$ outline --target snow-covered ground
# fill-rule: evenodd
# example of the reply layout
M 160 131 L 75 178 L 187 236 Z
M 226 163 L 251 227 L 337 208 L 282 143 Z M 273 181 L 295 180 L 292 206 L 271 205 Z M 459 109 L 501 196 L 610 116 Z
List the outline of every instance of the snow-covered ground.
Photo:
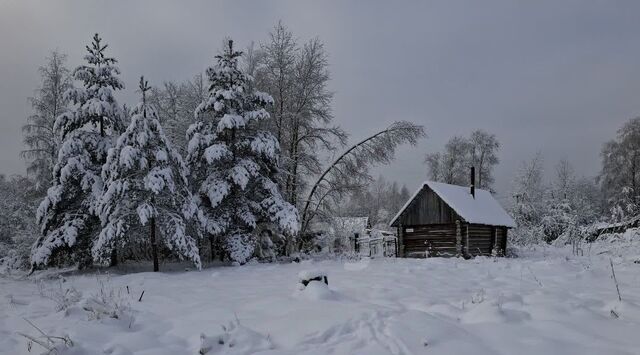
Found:
M 527 252 L 514 259 L 477 258 L 473 260 L 447 259 L 379 259 L 356 261 L 304 261 L 298 264 L 270 264 L 209 268 L 202 271 L 144 272 L 110 276 L 91 274 L 67 276 L 63 280 L 17 280 L 13 277 L 0 277 L 0 354 L 28 354 L 27 340 L 16 332 L 39 336 L 38 330 L 27 323 L 26 319 L 50 335 L 68 335 L 75 345 L 63 354 L 139 354 L 156 355 L 197 354 L 203 343 L 207 354 L 475 354 L 640 354 L 640 264 L 634 263 L 639 255 L 612 256 L 622 299 L 619 303 L 609 263 L 609 255 L 591 249 L 590 256 L 574 257 L 570 248 L 549 248 Z M 100 297 L 94 297 L 100 289 L 119 301 L 118 320 L 99 314 Z M 328 275 L 329 287 L 313 282 L 300 291 L 298 274 L 305 270 L 314 273 L 319 269 Z M 61 286 L 63 291 L 75 287 L 81 294 L 67 291 L 68 308 L 56 312 L 57 302 L 53 301 Z M 34 343 L 32 353 L 42 350 Z

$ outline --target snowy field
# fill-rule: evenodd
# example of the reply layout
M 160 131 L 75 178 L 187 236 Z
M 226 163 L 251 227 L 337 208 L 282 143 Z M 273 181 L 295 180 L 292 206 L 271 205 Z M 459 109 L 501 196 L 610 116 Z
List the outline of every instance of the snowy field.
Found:
M 619 303 L 608 255 L 591 251 L 591 256 L 574 257 L 569 249 L 549 249 L 526 253 L 515 259 L 477 258 L 469 261 L 453 259 L 378 259 L 357 261 L 307 261 L 297 264 L 207 268 L 202 271 L 144 272 L 110 276 L 91 274 L 65 276 L 64 280 L 19 280 L 14 276 L 0 277 L 0 354 L 28 354 L 27 340 L 16 332 L 37 336 L 39 331 L 27 323 L 26 318 L 48 335 L 68 335 L 75 345 L 61 354 L 137 354 L 156 355 L 197 354 L 204 342 L 206 354 L 606 354 L 640 354 L 640 264 L 634 263 L 638 255 L 612 257 L 622 298 Z M 96 295 L 101 287 L 106 294 L 114 293 L 121 306 L 118 319 L 96 313 Z M 299 271 L 320 269 L 328 273 L 329 289 L 316 281 L 300 292 L 297 282 Z M 80 292 L 66 291 L 66 310 L 55 311 L 61 301 L 54 301 L 61 284 L 63 290 L 74 288 Z M 32 353 L 39 353 L 43 349 L 34 343 Z

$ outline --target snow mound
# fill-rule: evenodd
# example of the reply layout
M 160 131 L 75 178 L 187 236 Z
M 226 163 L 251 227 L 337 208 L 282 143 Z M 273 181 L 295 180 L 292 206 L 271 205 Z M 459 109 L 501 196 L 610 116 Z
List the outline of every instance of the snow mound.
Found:
M 226 326 L 222 326 L 223 333 L 209 337 L 204 334 L 200 335 L 201 345 L 198 354 L 207 354 L 211 355 L 215 354 L 234 355 L 246 355 L 253 354 L 259 351 L 271 350 L 275 348 L 269 336 L 264 335 L 242 325 L 238 321 L 231 322 Z
M 313 300 L 332 300 L 337 298 L 334 292 L 329 289 L 327 285 L 321 282 L 311 282 L 302 292 L 305 298 Z

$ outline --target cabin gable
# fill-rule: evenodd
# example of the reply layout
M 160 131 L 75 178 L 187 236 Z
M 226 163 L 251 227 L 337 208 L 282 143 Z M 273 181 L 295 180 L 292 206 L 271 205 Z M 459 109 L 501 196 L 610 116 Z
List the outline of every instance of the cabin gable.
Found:
M 432 190 L 429 186 L 425 185 L 415 197 L 411 201 L 409 205 L 391 226 L 412 226 L 432 224 L 452 224 L 457 220 L 464 221 L 457 213 Z

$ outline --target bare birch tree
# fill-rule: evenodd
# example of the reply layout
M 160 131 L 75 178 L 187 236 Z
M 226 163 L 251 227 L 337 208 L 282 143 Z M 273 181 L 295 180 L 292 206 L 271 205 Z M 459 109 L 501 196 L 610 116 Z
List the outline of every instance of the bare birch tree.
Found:
M 61 141 L 53 128 L 56 118 L 66 109 L 67 101 L 63 94 L 73 86 L 69 69 L 65 67 L 66 55 L 54 50 L 47 59 L 47 63 L 38 69 L 43 83 L 36 91 L 34 96 L 28 99 L 34 111 L 28 118 L 27 124 L 22 127 L 24 137 L 23 141 L 28 148 L 21 152 L 21 157 L 27 161 L 27 173 L 35 178 L 37 191 L 45 191 L 51 185 L 53 168 Z
M 468 184 L 468 175 L 469 155 L 471 150 L 471 146 L 467 138 L 456 136 L 450 139 L 446 144 L 443 152 L 439 152 L 427 154 L 425 161 L 429 169 L 429 178 L 433 180 L 450 184 L 463 185 Z
M 490 189 L 494 182 L 493 169 L 499 162 L 497 155 L 500 145 L 495 135 L 486 132 L 482 130 L 474 130 L 468 138 L 459 136 L 452 137 L 446 144 L 442 152 L 431 153 L 426 155 L 425 162 L 428 166 L 429 176 L 431 180 L 458 185 L 469 185 L 469 167 L 474 166 L 476 170 L 476 179 L 475 183 L 476 187 L 484 189 Z
M 499 162 L 497 155 L 500 144 L 495 135 L 486 132 L 482 130 L 477 130 L 472 132 L 469 140 L 470 148 L 470 159 L 471 165 L 475 167 L 476 173 L 476 181 L 474 182 L 477 187 L 483 189 L 490 189 L 494 182 L 494 178 L 492 173 L 493 169 Z
M 186 138 L 186 131 L 190 124 L 194 123 L 194 117 L 193 113 L 198 105 L 206 98 L 207 92 L 207 88 L 202 74 L 198 74 L 191 80 L 180 83 L 170 82 L 165 82 L 161 87 L 153 88 L 149 94 L 149 102 L 156 108 L 158 116 L 167 136 L 182 155 L 186 152 L 187 139 Z
M 256 78 L 255 84 L 259 90 L 270 93 L 274 99 L 274 105 L 270 109 L 271 117 L 269 121 L 270 129 L 276 137 L 282 149 L 280 157 L 283 165 L 283 172 L 280 184 L 287 201 L 299 206 L 301 202 L 300 195 L 305 186 L 304 176 L 320 174 L 319 150 L 335 151 L 336 145 L 341 146 L 345 144 L 347 136 L 345 132 L 337 126 L 331 125 L 333 117 L 331 106 L 333 95 L 327 87 L 330 77 L 328 69 L 328 57 L 322 42 L 316 37 L 300 46 L 292 34 L 280 21 L 270 34 L 268 42 L 261 45 L 259 53 L 251 45 L 245 59 L 245 66 L 250 74 Z

